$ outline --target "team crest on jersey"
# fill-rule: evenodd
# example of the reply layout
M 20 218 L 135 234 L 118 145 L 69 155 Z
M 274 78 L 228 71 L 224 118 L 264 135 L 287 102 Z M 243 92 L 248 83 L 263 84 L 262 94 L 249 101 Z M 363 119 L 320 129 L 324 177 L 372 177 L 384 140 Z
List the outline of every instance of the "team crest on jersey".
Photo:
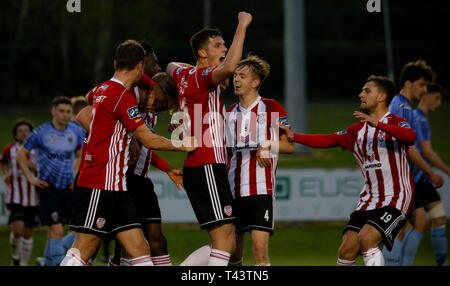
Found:
M 137 106 L 133 106 L 135 107 L 132 107 L 128 109 L 127 110 L 129 118 L 132 119 L 138 118 L 140 115 L 140 113 Z
M 347 130 L 344 130 L 337 132 L 337 135 L 343 135 L 347 133 Z
M 202 74 L 204 76 L 208 75 L 208 73 L 215 67 L 209 67 L 203 71 Z
M 56 138 L 54 136 L 50 136 L 50 144 L 52 144 L 56 143 Z
M 260 113 L 262 114 L 258 114 L 256 119 L 258 124 L 262 124 L 262 125 L 266 124 L 267 120 L 266 118 L 266 114 L 264 113 Z
M 398 124 L 399 127 L 408 128 L 410 128 L 410 126 L 408 122 L 402 122 Z
M 102 229 L 104 227 L 105 223 L 105 219 L 101 217 L 99 217 L 96 222 L 96 225 L 98 229 Z
M 73 142 L 73 138 L 71 137 L 69 137 L 67 138 L 69 143 L 72 144 Z
M 56 211 L 51 213 L 51 218 L 53 222 L 58 222 L 59 217 L 57 212 Z
M 224 212 L 229 218 L 232 214 L 232 209 L 231 205 L 228 205 L 224 207 Z

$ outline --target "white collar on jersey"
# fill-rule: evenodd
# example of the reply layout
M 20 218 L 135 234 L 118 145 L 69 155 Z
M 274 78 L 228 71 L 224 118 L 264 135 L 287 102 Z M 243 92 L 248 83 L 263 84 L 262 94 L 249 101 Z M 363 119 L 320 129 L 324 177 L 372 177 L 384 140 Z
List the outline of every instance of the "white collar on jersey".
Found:
M 261 100 L 261 96 L 259 94 L 257 98 L 248 108 L 243 108 L 240 104 L 239 102 L 238 104 L 238 109 L 243 112 L 251 111 Z
M 378 121 L 382 122 L 390 113 L 389 111 Z
M 110 79 L 110 80 L 118 83 L 125 87 L 125 86 L 122 82 L 117 79 L 113 77 Z
M 136 99 L 138 104 L 139 104 L 140 100 L 140 95 L 139 90 L 137 86 L 135 86 L 134 89 Z

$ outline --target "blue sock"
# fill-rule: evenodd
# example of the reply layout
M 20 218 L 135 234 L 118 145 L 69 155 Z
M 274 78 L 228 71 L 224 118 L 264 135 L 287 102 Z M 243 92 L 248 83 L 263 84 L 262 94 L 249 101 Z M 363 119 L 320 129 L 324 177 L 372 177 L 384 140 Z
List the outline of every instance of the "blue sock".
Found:
M 50 252 L 51 246 L 50 247 L 50 243 L 47 239 L 46 246 L 44 252 L 44 256 L 45 260 L 44 265 L 47 266 L 52 266 L 52 257 Z
M 70 249 L 74 241 L 75 235 L 73 233 L 69 233 L 62 239 L 63 241 L 63 245 L 65 252 Z
M 423 234 L 414 230 L 411 230 L 406 233 L 404 238 L 403 241 L 403 246 L 401 264 L 403 266 L 411 266 L 415 263 L 414 262 Z
M 439 266 L 448 266 L 446 255 L 447 251 L 447 244 L 446 231 L 445 224 L 444 226 L 431 229 L 431 237 L 432 243 L 434 250 L 436 259 Z
M 61 239 L 51 239 L 50 242 L 50 251 L 53 265 L 59 265 L 64 258 L 65 254 L 65 251 L 63 245 L 63 240 Z
M 384 245 L 382 252 L 385 262 L 385 266 L 400 266 L 401 253 L 402 249 L 402 241 L 394 240 L 394 243 L 392 248 L 391 251 L 386 250 L 388 249 Z

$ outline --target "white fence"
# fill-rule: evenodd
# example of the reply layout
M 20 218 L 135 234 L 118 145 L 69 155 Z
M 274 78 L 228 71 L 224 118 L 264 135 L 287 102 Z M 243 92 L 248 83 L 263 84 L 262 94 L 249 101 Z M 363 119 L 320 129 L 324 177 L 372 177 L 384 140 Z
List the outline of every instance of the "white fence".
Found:
M 276 221 L 347 221 L 350 213 L 355 209 L 363 183 L 362 176 L 359 169 L 279 169 L 277 173 L 276 200 L 274 214 Z M 179 191 L 165 173 L 157 171 L 150 173 L 158 197 L 163 218 L 163 222 L 197 222 L 185 192 Z M 446 210 L 450 214 L 450 180 L 443 172 L 437 171 L 447 181 L 439 191 Z M 7 221 L 5 204 L 3 195 L 5 188 L 4 182 L 0 180 L 0 192 L 1 196 L 0 209 L 0 225 L 6 225 Z

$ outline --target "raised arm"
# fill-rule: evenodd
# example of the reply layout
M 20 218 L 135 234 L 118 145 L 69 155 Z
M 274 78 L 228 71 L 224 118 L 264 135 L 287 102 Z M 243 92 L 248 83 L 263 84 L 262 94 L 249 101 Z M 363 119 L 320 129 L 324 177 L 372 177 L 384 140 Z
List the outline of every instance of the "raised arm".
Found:
M 195 141 L 193 137 L 189 137 L 182 141 L 172 141 L 165 138 L 156 134 L 151 132 L 146 125 L 141 125 L 133 131 L 133 134 L 146 148 L 154 150 L 171 151 L 179 151 L 190 152 L 196 150 L 196 145 Z
M 212 80 L 215 85 L 217 85 L 221 83 L 231 76 L 234 72 L 241 59 L 246 32 L 247 27 L 249 26 L 252 20 L 252 15 L 243 11 L 238 14 L 238 23 L 232 43 L 223 62 L 213 71 L 212 76 Z

